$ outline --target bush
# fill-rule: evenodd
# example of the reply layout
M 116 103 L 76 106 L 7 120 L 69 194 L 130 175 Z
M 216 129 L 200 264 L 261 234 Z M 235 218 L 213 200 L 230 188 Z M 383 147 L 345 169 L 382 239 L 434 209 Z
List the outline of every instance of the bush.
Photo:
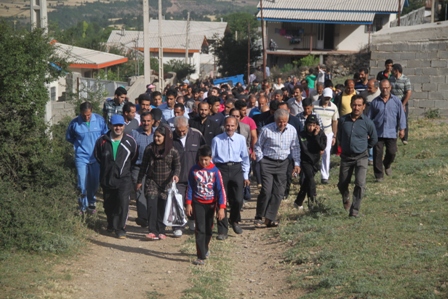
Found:
M 319 64 L 319 58 L 313 55 L 308 55 L 300 59 L 299 60 L 299 64 L 300 66 L 315 67 Z
M 44 120 L 45 106 L 49 99 L 48 91 L 45 85 L 59 76 L 48 62 L 53 62 L 63 66 L 64 62 L 54 56 L 54 49 L 42 31 L 38 29 L 31 31 L 15 31 L 4 23 L 0 23 L 0 49 L 2 56 L 0 63 L 0 101 L 3 107 L 0 117 L 0 153 L 0 187 L 2 191 L 0 197 L 0 250 L 13 249 L 32 251 L 45 251 L 58 252 L 66 250 L 76 243 L 80 225 L 74 214 L 76 202 L 75 179 L 73 167 L 72 147 L 64 139 L 67 122 L 57 125 L 50 132 Z

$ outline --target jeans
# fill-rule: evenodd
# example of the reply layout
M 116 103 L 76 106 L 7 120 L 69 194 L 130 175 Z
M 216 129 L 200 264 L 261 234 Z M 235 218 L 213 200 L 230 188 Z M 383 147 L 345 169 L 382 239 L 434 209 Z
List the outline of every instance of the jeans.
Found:
M 77 178 L 78 184 L 77 186 L 81 193 L 81 194 L 78 200 L 79 206 L 82 211 L 86 210 L 88 206 L 95 206 L 96 202 L 95 195 L 97 191 L 99 186 L 100 166 L 98 162 L 88 163 L 75 161 L 77 172 Z

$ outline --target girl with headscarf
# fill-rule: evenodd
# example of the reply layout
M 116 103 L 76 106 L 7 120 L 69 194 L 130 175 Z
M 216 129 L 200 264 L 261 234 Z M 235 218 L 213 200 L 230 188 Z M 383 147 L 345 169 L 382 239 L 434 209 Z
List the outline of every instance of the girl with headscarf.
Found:
M 154 134 L 154 141 L 146 147 L 143 157 L 137 182 L 141 182 L 145 174 L 146 175 L 145 188 L 145 195 L 147 200 L 148 214 L 148 222 L 149 232 L 146 236 L 147 239 L 154 240 L 162 240 L 166 238 L 165 227 L 163 223 L 163 219 L 168 191 L 171 187 L 172 181 L 178 182 L 178 177 L 180 173 L 180 158 L 177 151 L 173 146 L 173 140 L 172 133 L 169 127 L 165 125 L 160 125 L 156 130 Z M 141 188 L 141 184 L 137 184 L 137 190 Z

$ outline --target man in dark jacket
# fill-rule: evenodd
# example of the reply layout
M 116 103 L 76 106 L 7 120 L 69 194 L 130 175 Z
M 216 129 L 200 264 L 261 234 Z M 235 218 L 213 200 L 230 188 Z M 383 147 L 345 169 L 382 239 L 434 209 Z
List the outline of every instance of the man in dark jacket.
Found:
M 198 111 L 200 115 L 195 118 L 189 120 L 189 126 L 196 129 L 200 131 L 204 137 L 207 145 L 211 146 L 212 139 L 216 136 L 222 132 L 220 127 L 217 122 L 213 121 L 209 119 L 210 111 L 210 105 L 206 102 L 200 102 L 198 106 Z
M 110 232 L 115 231 L 117 238 L 122 239 L 126 238 L 125 226 L 129 207 L 129 200 L 132 186 L 131 171 L 131 166 L 135 161 L 138 156 L 136 141 L 129 135 L 123 133 L 124 127 L 124 120 L 123 115 L 113 114 L 110 121 L 111 129 L 107 134 L 103 135 L 96 141 L 94 154 L 96 159 L 100 164 L 100 183 L 103 190 L 104 202 L 104 207 L 108 222 L 107 229 Z
M 181 169 L 179 177 L 179 181 L 176 185 L 179 192 L 185 201 L 185 199 L 188 182 L 188 176 L 190 169 L 197 163 L 197 154 L 200 147 L 206 143 L 205 139 L 197 129 L 190 128 L 188 122 L 188 118 L 182 116 L 174 117 L 173 147 L 178 151 L 180 157 Z M 182 237 L 182 230 L 177 227 L 173 227 L 173 233 L 175 237 Z M 194 230 L 194 219 L 189 219 L 188 223 L 190 230 Z

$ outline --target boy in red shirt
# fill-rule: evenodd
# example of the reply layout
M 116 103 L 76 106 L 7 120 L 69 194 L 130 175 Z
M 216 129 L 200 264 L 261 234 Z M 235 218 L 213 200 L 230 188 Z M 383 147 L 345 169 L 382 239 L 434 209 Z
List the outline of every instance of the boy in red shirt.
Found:
M 218 210 L 218 220 L 224 219 L 224 210 L 226 207 L 226 196 L 221 174 L 216 166 L 211 162 L 212 156 L 211 147 L 207 145 L 202 145 L 198 151 L 198 164 L 192 167 L 189 173 L 188 180 L 188 184 L 186 198 L 186 213 L 190 218 L 193 214 L 195 221 L 195 234 L 197 253 L 197 259 L 192 263 L 196 265 L 204 265 L 204 260 L 208 257 L 209 249 L 209 244 L 212 236 L 213 220 L 215 210 Z

